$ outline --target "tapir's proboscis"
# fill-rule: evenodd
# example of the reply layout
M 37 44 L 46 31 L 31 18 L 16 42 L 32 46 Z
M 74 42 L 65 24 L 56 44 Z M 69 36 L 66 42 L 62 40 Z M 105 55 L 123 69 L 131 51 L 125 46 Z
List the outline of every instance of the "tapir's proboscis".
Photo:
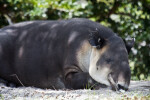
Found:
M 69 20 L 47 21 L 28 21 L 10 25 L 0 29 L 0 78 L 16 84 L 18 86 L 22 85 L 25 86 L 32 86 L 41 88 L 60 89 L 80 89 L 84 88 L 88 85 L 93 86 L 97 84 L 105 85 L 106 87 L 110 87 L 114 90 L 118 90 L 122 89 L 127 90 L 129 86 L 131 74 L 128 59 L 128 55 L 134 43 L 134 40 L 129 43 L 125 43 L 122 38 L 117 35 L 110 29 L 99 24 L 99 23 L 91 21 L 87 19 L 81 18 L 74 18 Z

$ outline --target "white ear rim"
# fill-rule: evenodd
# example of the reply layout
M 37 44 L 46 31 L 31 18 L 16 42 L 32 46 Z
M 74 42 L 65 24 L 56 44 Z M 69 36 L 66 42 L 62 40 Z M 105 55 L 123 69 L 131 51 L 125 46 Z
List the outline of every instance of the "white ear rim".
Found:
M 101 39 L 99 37 L 98 39 L 98 43 L 99 43 Z

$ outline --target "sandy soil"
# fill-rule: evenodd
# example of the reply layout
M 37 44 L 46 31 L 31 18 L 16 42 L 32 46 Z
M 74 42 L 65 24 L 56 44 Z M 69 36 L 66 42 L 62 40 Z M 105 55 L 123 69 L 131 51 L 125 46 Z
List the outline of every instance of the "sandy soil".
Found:
M 136 100 L 150 100 L 150 81 L 131 81 L 130 87 L 128 91 L 126 92 L 116 92 L 106 88 L 102 88 L 98 90 L 90 90 L 86 89 L 80 90 L 54 90 L 48 89 L 46 90 L 38 88 L 30 87 L 22 87 L 14 88 L 8 87 L 3 84 L 0 84 L 0 100 L 36 100 L 58 100 L 56 99 L 61 100 L 103 100 L 101 99 L 108 100 L 124 99 L 129 100 L 131 99 Z

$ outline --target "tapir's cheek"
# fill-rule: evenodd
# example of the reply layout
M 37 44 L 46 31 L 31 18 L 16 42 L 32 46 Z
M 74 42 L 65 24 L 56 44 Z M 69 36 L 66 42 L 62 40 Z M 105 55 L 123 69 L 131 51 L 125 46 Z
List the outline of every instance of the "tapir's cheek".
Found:
M 104 84 L 108 86 L 110 86 L 110 84 L 107 78 L 107 77 L 109 73 L 109 69 L 107 68 L 101 68 L 97 69 L 97 66 L 95 69 L 93 68 L 89 70 L 89 73 L 92 78 L 96 81 L 102 84 Z

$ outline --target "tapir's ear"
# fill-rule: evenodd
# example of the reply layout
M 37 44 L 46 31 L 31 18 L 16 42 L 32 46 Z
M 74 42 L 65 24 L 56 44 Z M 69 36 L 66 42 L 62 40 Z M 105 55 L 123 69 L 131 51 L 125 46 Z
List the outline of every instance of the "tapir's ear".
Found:
M 101 46 L 103 39 L 100 38 L 99 34 L 97 29 L 94 31 L 90 32 L 89 37 L 89 42 L 91 45 L 92 46 L 97 48 L 98 49 L 102 48 L 101 47 Z
M 135 38 L 130 39 L 132 40 L 126 40 L 128 41 L 124 40 L 126 47 L 126 48 L 128 52 L 128 55 L 130 53 L 131 49 L 134 45 L 135 41 Z

